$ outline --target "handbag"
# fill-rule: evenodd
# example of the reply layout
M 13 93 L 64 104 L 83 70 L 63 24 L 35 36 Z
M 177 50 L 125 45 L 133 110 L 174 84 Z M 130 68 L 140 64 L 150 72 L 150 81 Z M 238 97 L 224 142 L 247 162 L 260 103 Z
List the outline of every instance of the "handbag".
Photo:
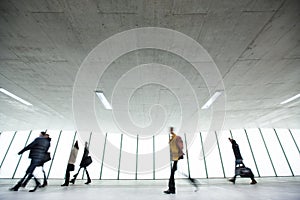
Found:
M 242 166 L 243 167 L 237 167 L 235 171 L 235 175 L 240 175 L 240 177 L 251 177 L 253 174 L 252 170 L 250 168 Z
M 43 159 L 44 163 L 45 163 L 51 160 L 51 157 L 50 152 L 46 152 L 44 156 L 44 161 Z
M 74 164 L 68 164 L 67 166 L 67 170 L 70 171 L 74 171 L 75 167 Z
M 89 166 L 92 162 L 92 160 L 91 156 L 86 156 L 88 157 L 84 158 L 80 164 L 80 167 L 85 167 Z

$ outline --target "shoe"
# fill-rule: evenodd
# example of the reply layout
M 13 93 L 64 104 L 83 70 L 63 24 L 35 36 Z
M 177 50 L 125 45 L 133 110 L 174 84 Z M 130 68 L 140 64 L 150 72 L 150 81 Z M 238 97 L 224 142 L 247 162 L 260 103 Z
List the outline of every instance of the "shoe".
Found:
M 31 192 L 35 192 L 37 188 L 41 185 L 40 182 L 39 183 L 36 179 L 36 187 L 35 185 L 34 189 L 28 191 Z
M 71 179 L 69 182 L 73 184 L 75 183 L 75 179 Z
M 89 180 L 84 184 L 88 184 L 91 183 L 91 180 Z
M 234 185 L 235 183 L 235 178 L 230 178 L 232 179 L 227 180 L 233 183 Z
M 163 192 L 166 194 L 175 194 L 175 191 L 167 190 Z
M 256 184 L 258 182 L 255 180 L 251 180 L 253 181 L 249 184 Z
M 190 182 L 195 188 L 195 190 L 193 191 L 197 192 L 198 190 L 198 182 L 196 181 L 197 180 L 189 177 L 188 178 Z
M 69 186 L 69 184 L 67 183 L 65 183 L 61 185 L 62 187 L 65 186 Z
M 8 189 L 11 191 L 18 191 L 18 190 L 21 185 L 21 183 L 19 182 L 13 187 Z
M 42 188 L 45 187 L 49 184 L 46 183 L 48 182 L 46 181 L 45 180 L 43 184 L 38 187 Z
M 19 187 L 13 187 L 8 189 L 11 191 L 18 191 Z

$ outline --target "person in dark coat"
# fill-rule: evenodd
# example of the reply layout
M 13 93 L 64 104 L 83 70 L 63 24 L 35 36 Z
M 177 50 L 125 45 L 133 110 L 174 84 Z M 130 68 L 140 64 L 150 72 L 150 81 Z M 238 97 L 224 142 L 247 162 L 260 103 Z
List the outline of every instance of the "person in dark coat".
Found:
M 50 146 L 50 141 L 46 138 L 45 137 L 46 132 L 41 132 L 39 136 L 31 143 L 22 149 L 18 154 L 19 155 L 20 155 L 25 152 L 25 151 L 30 150 L 29 157 L 31 160 L 31 162 L 28 168 L 27 168 L 25 176 L 21 179 L 19 181 L 14 187 L 10 188 L 11 191 L 17 191 L 21 187 L 25 187 L 31 178 L 34 177 L 34 178 L 36 185 L 34 189 L 29 191 L 29 192 L 33 192 L 41 185 L 39 181 L 33 176 L 33 172 L 37 166 L 41 166 L 44 162 L 45 155 L 47 152 Z
M 70 183 L 74 184 L 77 177 L 82 167 L 83 168 L 84 168 L 85 173 L 86 171 L 87 178 L 87 182 L 84 184 L 88 184 L 92 182 L 91 181 L 89 174 L 87 170 L 87 165 L 88 167 L 90 163 L 87 163 L 88 158 L 89 160 L 89 155 L 88 142 L 85 142 L 85 146 L 83 155 L 82 159 L 80 163 L 80 167 L 78 171 L 73 177 L 73 179 L 71 179 Z
M 239 146 L 236 141 L 230 138 L 228 138 L 232 145 L 232 147 L 235 157 L 235 168 L 240 167 L 245 167 L 244 162 L 243 164 L 243 159 L 240 152 Z M 236 177 L 238 174 L 237 175 L 237 170 L 235 170 L 235 176 L 228 180 L 231 182 L 235 183 Z M 257 183 L 255 179 L 254 180 L 254 176 L 252 172 L 250 179 L 251 178 L 252 181 L 251 184 L 255 184 Z

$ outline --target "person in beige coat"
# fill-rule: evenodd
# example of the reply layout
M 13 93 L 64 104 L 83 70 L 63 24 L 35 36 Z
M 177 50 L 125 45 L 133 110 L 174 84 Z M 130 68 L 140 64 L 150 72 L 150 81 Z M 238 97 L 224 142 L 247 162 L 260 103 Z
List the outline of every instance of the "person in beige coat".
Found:
M 73 148 L 72 148 L 69 158 L 67 167 L 65 176 L 65 180 L 64 184 L 60 185 L 63 186 L 68 186 L 69 184 L 70 175 L 70 171 L 74 171 L 75 166 L 74 165 L 76 161 L 77 156 L 79 148 L 78 143 L 78 141 L 76 141 Z
M 178 136 L 173 132 L 174 128 L 172 127 L 170 127 L 170 131 L 171 137 L 169 142 L 170 148 L 170 155 L 172 162 L 173 160 L 173 165 L 171 171 L 171 173 L 168 185 L 169 189 L 165 191 L 164 192 L 164 193 L 169 194 L 175 194 L 175 189 L 176 191 L 175 184 L 174 175 L 177 169 L 177 164 L 178 160 L 183 159 L 183 154 L 184 156 L 183 149 L 183 142 L 180 136 Z

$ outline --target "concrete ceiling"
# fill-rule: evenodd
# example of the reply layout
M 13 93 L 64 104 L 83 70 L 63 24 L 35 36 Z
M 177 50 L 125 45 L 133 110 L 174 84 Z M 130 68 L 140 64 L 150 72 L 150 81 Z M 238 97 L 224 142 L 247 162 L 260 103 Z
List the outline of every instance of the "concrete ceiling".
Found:
M 247 0 L 142 0 L 118 0 L 114 1 L 102 0 L 7 0 L 0 2 L 0 86 L 33 104 L 32 106 L 26 106 L 3 94 L 0 94 L 0 130 L 49 129 L 83 129 L 93 131 L 95 124 L 106 132 L 115 132 L 126 131 L 132 133 L 158 134 L 170 125 L 177 127 L 192 126 L 193 130 L 248 128 L 263 127 L 290 128 L 300 128 L 300 99 L 281 106 L 280 102 L 300 93 L 300 0 L 263 0 L 259 1 Z M 103 90 L 108 99 L 112 102 L 113 110 L 105 110 L 95 95 L 94 90 Z M 210 109 L 204 110 L 199 109 L 218 88 L 225 91 Z M 197 44 L 201 52 L 193 51 L 190 40 Z M 150 48 L 128 48 L 134 43 L 135 47 L 145 45 Z M 128 33 L 131 40 L 122 39 Z M 101 76 L 95 72 L 101 69 Z M 157 48 L 160 44 L 164 48 Z M 94 84 L 91 80 L 98 80 Z M 196 59 L 191 61 L 186 58 Z

